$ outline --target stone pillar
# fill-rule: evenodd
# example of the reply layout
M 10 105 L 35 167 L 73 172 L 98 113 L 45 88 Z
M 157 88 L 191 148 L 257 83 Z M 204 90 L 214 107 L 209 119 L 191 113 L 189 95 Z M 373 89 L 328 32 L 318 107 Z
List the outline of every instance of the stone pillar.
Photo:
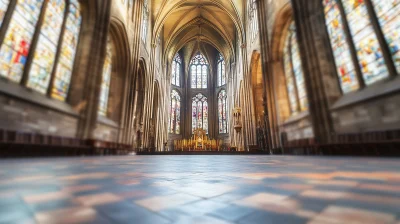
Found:
M 81 118 L 78 124 L 77 138 L 89 139 L 94 138 L 94 132 L 97 122 L 98 107 L 103 71 L 103 66 L 105 58 L 108 33 L 109 29 L 110 17 L 111 0 L 104 0 L 100 1 L 90 0 L 87 11 L 89 11 L 87 25 L 82 32 L 88 33 L 90 35 L 90 39 L 85 39 L 83 40 L 87 46 L 86 52 L 82 54 L 82 60 L 79 65 L 78 76 L 71 85 L 71 94 L 82 91 L 82 97 L 80 102 L 72 96 L 71 105 L 82 104 Z M 79 82 L 83 82 L 80 85 Z
M 324 76 L 333 75 L 332 66 L 327 65 L 327 61 L 329 60 L 329 46 L 326 45 L 329 41 L 326 30 L 322 5 L 322 1 L 318 0 L 292 0 L 292 4 L 294 13 L 297 35 L 304 74 L 305 82 L 309 104 L 309 110 L 315 138 L 318 143 L 328 143 L 333 129 L 332 120 L 329 108 L 329 99 L 327 96 L 327 86 L 324 82 Z
M 139 79 L 138 80 L 139 64 L 140 42 L 140 34 L 142 15 L 142 11 L 143 3 L 140 1 L 133 1 L 133 6 L 132 18 L 130 18 L 129 28 L 129 32 L 132 42 L 130 42 L 131 48 L 131 53 L 132 57 L 129 61 L 131 62 L 130 71 L 129 77 L 126 83 L 128 85 L 128 93 L 129 97 L 125 103 L 127 106 L 125 109 L 125 115 L 124 120 L 125 132 L 122 137 L 122 142 L 129 144 L 133 144 L 134 135 L 136 134 L 136 130 L 134 126 L 135 106 L 138 102 L 134 99 L 138 99 L 136 91 L 136 83 Z
M 279 135 L 277 123 L 276 112 L 274 105 L 275 103 L 274 93 L 273 95 L 274 87 L 272 77 L 272 73 L 273 73 L 271 65 L 271 53 L 269 36 L 268 17 L 268 0 L 257 0 L 259 24 L 260 39 L 260 43 L 262 66 L 263 75 L 264 93 L 264 117 L 263 121 L 266 128 L 267 146 L 268 150 L 279 147 Z

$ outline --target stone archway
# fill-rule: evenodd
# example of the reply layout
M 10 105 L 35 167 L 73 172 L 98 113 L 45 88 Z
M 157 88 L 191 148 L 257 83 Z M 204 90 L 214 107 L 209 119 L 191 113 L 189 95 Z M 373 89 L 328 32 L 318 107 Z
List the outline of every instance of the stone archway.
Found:
M 146 67 L 144 60 L 140 60 L 139 63 L 139 69 L 136 77 L 135 84 L 134 102 L 133 117 L 134 115 L 133 122 L 133 146 L 137 149 L 142 147 L 143 146 L 143 142 L 144 108 L 145 87 Z

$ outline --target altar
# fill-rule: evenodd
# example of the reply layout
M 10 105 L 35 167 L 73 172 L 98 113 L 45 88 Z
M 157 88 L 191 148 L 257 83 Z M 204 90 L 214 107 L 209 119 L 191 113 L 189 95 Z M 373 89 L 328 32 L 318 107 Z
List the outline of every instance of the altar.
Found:
M 222 145 L 222 141 L 213 139 L 209 139 L 207 135 L 207 132 L 201 128 L 199 128 L 194 131 L 192 136 L 190 139 L 176 140 L 174 142 L 174 149 L 177 151 L 219 151 Z

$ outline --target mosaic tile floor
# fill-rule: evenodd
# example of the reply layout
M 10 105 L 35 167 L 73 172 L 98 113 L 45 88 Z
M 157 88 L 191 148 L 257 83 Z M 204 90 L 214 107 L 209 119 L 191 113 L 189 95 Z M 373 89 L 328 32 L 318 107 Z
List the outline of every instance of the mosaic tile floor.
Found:
M 172 223 L 327 223 L 358 223 L 362 224 L 377 223 L 387 223 L 400 224 L 400 159 L 301 157 L 249 156 L 128 156 L 126 157 L 104 157 L 24 159 L 0 160 L 0 223 L 147 223 L 151 224 Z

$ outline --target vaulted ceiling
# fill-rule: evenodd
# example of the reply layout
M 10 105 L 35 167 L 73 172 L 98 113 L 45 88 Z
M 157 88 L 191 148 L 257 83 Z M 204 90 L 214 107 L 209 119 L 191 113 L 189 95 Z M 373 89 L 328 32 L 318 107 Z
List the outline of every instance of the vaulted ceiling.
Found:
M 243 0 L 153 0 L 152 4 L 153 8 L 152 12 L 155 23 L 153 35 L 153 39 L 162 33 L 165 49 L 164 54 L 167 60 L 171 60 L 176 53 L 185 46 L 188 45 L 207 43 L 215 48 L 224 55 L 225 59 L 230 59 L 234 53 L 234 44 L 236 40 L 242 42 L 243 31 L 242 22 Z

